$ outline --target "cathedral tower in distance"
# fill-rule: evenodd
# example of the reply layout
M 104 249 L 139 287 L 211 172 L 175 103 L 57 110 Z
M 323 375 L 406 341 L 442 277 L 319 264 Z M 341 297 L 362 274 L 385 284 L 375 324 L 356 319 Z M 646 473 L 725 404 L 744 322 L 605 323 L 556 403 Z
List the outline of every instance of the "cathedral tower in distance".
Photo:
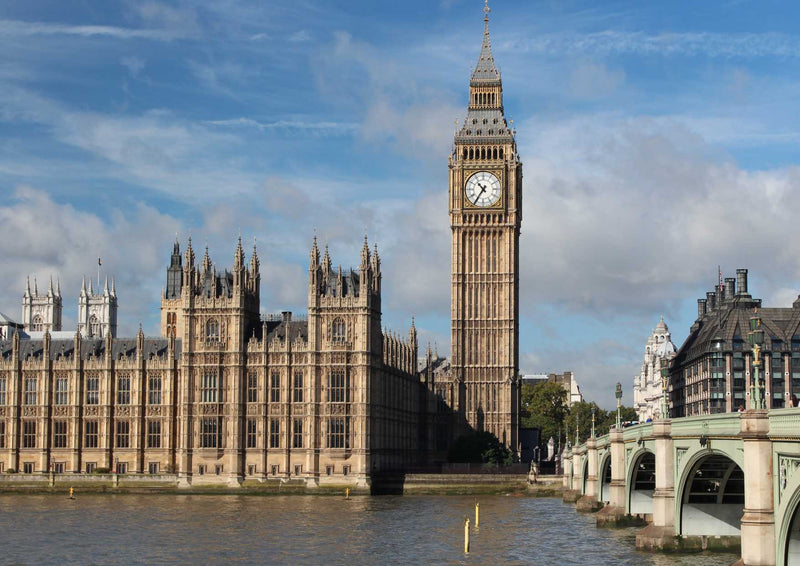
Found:
M 504 118 L 501 75 L 495 66 L 491 48 L 488 0 L 484 9 L 484 33 L 479 59 L 470 80 L 467 118 L 454 138 L 454 149 L 449 159 L 449 209 L 452 239 L 451 262 L 451 317 L 452 373 L 457 390 L 455 410 L 463 415 L 471 428 L 493 432 L 512 452 L 518 449 L 519 388 L 518 381 L 519 303 L 519 238 L 522 215 L 522 165 L 517 154 L 514 133 Z

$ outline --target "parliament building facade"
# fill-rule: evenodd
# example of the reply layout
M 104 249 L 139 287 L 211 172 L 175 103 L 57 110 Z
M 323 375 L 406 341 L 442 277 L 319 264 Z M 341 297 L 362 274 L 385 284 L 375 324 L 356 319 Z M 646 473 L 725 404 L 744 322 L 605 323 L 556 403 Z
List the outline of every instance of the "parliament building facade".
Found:
M 190 238 L 184 252 L 174 243 L 161 302 L 160 337 L 117 338 L 117 296 L 114 281 L 97 291 L 84 282 L 79 300 L 79 324 L 76 333 L 61 330 L 62 299 L 59 284 L 42 294 L 28 285 L 23 300 L 23 323 L 0 327 L 0 471 L 85 473 L 104 468 L 121 473 L 176 474 L 181 485 L 224 482 L 235 486 L 248 479 L 300 479 L 312 486 L 333 483 L 368 485 L 375 472 L 416 468 L 441 461 L 452 439 L 471 429 L 491 431 L 514 452 L 518 452 L 519 378 L 518 374 L 519 248 L 522 202 L 522 170 L 512 130 L 504 119 L 502 84 L 491 53 L 487 6 L 481 54 L 470 82 L 468 112 L 449 159 L 449 213 L 452 232 L 452 356 L 450 361 L 428 352 L 418 369 L 418 344 L 413 319 L 406 336 L 392 335 L 381 328 L 381 263 L 377 248 L 370 249 L 365 238 L 357 269 L 334 268 L 326 246 L 321 255 L 315 237 L 309 257 L 307 315 L 261 315 L 259 258 L 255 246 L 248 259 L 239 240 L 230 270 L 217 271 L 207 249 L 198 263 Z

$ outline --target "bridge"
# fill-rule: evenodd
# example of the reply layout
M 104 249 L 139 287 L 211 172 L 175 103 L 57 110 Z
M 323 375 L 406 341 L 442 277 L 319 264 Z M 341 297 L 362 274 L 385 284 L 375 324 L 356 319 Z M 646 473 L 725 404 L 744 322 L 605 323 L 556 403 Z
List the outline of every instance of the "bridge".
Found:
M 643 518 L 650 524 L 637 535 L 637 548 L 669 551 L 712 548 L 741 548 L 741 566 L 800 566 L 800 409 L 773 409 L 659 420 L 622 429 L 613 428 L 608 435 L 589 438 L 586 443 L 572 447 L 565 453 L 564 474 L 565 499 L 578 500 L 578 509 L 593 510 L 599 508 L 598 525 Z

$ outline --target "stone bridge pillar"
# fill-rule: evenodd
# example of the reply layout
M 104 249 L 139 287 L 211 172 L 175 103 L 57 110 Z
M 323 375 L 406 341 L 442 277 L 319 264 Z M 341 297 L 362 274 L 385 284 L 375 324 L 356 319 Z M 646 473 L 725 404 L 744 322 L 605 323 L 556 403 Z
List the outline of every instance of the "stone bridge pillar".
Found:
M 744 513 L 741 522 L 741 540 L 742 564 L 749 566 L 764 566 L 776 564 L 772 464 L 772 447 L 769 437 L 769 419 L 767 410 L 750 410 L 741 415 L 741 436 L 743 444 L 745 492 Z
M 625 450 L 622 429 L 613 428 L 609 434 L 611 477 L 609 500 L 609 504 L 601 509 L 596 516 L 597 527 L 622 527 L 636 525 L 643 525 L 644 521 L 636 519 L 626 514 L 626 486 L 625 482 L 626 474 Z M 602 475 L 602 469 L 597 473 Z M 604 481 L 601 476 L 598 481 Z
M 653 431 L 655 454 L 655 488 L 653 496 L 653 523 L 638 533 L 636 539 L 636 548 L 651 550 L 663 550 L 674 549 L 679 543 L 675 530 L 674 458 L 673 441 L 671 435 L 671 420 L 666 419 L 653 421 Z
M 577 503 L 577 510 L 585 512 L 594 512 L 601 508 L 602 504 L 599 500 L 598 461 L 597 443 L 596 438 L 590 437 L 587 441 L 586 445 L 587 463 L 587 475 L 585 483 L 586 487 L 586 492 L 583 496 Z
M 573 470 L 573 479 L 572 490 L 576 491 L 580 494 L 582 494 L 583 475 L 583 466 L 581 466 L 581 457 L 584 452 L 585 454 L 585 446 L 581 447 L 577 446 L 573 448 L 573 462 L 572 466 Z
M 565 490 L 571 490 L 571 479 L 570 477 L 573 472 L 572 465 L 572 457 L 571 452 L 566 452 L 566 449 L 562 455 L 563 475 L 563 486 Z

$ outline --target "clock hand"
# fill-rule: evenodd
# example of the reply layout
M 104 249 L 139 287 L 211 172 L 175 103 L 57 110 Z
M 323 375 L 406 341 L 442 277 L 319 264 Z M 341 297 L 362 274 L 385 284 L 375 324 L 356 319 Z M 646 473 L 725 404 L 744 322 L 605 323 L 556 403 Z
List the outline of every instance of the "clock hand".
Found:
M 481 190 L 475 198 L 475 202 L 477 202 L 481 196 L 486 190 L 486 189 L 487 188 L 480 185 L 478 186 L 481 186 Z

